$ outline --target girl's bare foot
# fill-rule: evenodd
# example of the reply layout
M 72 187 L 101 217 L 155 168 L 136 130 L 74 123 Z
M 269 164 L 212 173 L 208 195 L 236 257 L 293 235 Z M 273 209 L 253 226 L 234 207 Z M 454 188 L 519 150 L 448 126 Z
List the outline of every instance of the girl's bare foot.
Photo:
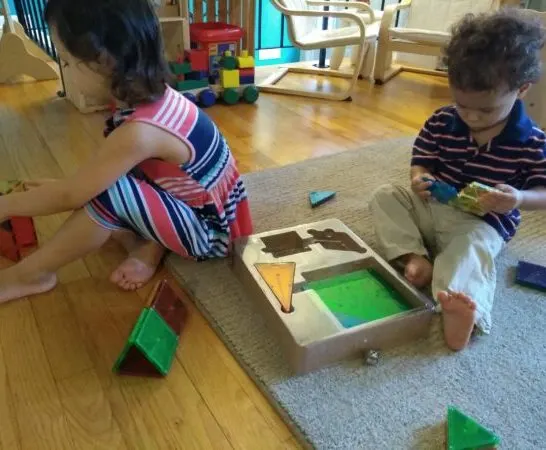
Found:
M 144 240 L 131 231 L 120 230 L 118 231 L 114 231 L 111 236 L 113 240 L 121 244 L 128 254 L 132 252 L 141 244 Z
M 124 290 L 135 290 L 140 288 L 152 278 L 156 271 L 166 250 L 159 244 L 153 241 L 146 241 L 142 240 L 136 243 L 126 260 L 111 274 L 110 280 Z
M 422 288 L 430 284 L 432 280 L 433 271 L 433 267 L 431 263 L 428 259 L 420 255 L 412 254 L 401 258 L 401 262 L 405 265 L 404 274 L 405 278 L 414 286 L 417 288 Z
M 442 308 L 444 335 L 445 340 L 448 347 L 455 351 L 461 350 L 466 347 L 470 339 L 472 331 L 474 327 L 476 304 L 471 298 L 464 294 L 459 292 L 452 292 L 440 291 L 437 296 Z
M 0 272 L 0 303 L 4 303 L 13 300 L 32 295 L 43 293 L 51 290 L 57 285 L 57 278 L 55 274 L 51 273 L 28 278 L 18 275 L 14 265 L 13 267 Z

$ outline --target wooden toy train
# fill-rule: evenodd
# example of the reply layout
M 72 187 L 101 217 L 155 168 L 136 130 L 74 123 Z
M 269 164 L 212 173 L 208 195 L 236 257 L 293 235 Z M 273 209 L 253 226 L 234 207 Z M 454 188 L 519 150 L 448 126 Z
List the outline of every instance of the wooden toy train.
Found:
M 195 23 L 190 25 L 190 36 L 191 48 L 178 57 L 177 61 L 170 63 L 171 70 L 176 77 L 174 88 L 183 93 L 184 96 L 200 106 L 207 107 L 214 105 L 220 98 L 228 105 L 235 104 L 242 100 L 248 103 L 255 103 L 260 95 L 255 83 L 255 62 L 253 57 L 248 55 L 248 51 L 243 50 L 236 57 L 237 43 L 244 35 L 242 28 L 232 25 L 214 22 L 212 23 Z

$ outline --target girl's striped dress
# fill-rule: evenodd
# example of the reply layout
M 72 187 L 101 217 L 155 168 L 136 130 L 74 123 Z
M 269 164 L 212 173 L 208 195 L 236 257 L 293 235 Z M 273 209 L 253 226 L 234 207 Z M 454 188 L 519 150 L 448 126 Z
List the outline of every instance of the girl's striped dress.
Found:
M 146 160 L 85 206 L 89 216 L 100 225 L 113 230 L 128 229 L 148 240 L 154 240 L 169 250 L 181 256 L 200 260 L 216 257 L 224 257 L 229 253 L 231 241 L 237 237 L 246 236 L 252 233 L 252 221 L 246 192 L 232 154 L 224 138 L 217 127 L 204 112 L 178 92 L 168 86 L 163 98 L 156 102 L 140 106 L 132 110 L 120 112 L 107 121 L 106 137 L 114 129 L 130 121 L 144 122 L 161 128 L 179 138 L 191 151 L 190 161 L 180 166 L 157 159 Z

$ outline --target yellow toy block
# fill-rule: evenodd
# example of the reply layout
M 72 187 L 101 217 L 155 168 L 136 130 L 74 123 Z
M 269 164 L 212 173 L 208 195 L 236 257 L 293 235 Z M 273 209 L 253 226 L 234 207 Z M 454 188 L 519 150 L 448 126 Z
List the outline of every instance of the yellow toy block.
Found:
M 220 83 L 222 88 L 226 89 L 231 88 L 235 88 L 240 86 L 240 77 L 239 70 L 235 70 L 221 69 L 220 72 Z
M 237 58 L 238 64 L 238 68 L 242 69 L 249 68 L 254 68 L 255 66 L 255 61 L 253 56 L 249 56 L 248 52 L 247 50 L 243 50 L 242 52 L 241 50 L 241 55 Z

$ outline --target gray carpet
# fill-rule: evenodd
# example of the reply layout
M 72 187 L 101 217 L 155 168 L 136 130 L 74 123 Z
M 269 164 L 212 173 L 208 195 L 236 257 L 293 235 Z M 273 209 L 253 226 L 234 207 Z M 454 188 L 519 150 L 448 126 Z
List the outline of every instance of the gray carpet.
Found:
M 478 339 L 464 353 L 452 354 L 443 344 L 439 320 L 435 322 L 429 338 L 385 353 L 377 367 L 364 366 L 361 360 L 354 360 L 304 376 L 294 377 L 290 375 L 261 317 L 255 313 L 243 290 L 231 273 L 226 260 L 195 264 L 171 257 L 167 263 L 180 282 L 192 292 L 198 306 L 224 341 L 305 444 L 318 449 L 366 449 L 375 450 L 416 449 L 423 450 L 444 448 L 445 438 L 444 422 L 447 406 L 453 404 L 494 430 L 502 439 L 501 448 L 526 450 L 546 448 L 546 331 L 546 295 L 514 285 L 514 268 L 519 257 L 546 264 L 546 215 L 542 213 L 526 214 L 519 235 L 502 254 L 498 261 L 500 272 L 493 316 L 493 334 Z M 278 169 L 248 174 L 246 181 L 251 199 L 257 232 L 335 217 L 341 219 L 367 242 L 375 245 L 366 203 L 374 187 L 383 182 L 408 179 L 410 137 Z M 315 210 L 308 206 L 308 191 L 318 189 L 332 189 L 338 192 L 337 199 Z

